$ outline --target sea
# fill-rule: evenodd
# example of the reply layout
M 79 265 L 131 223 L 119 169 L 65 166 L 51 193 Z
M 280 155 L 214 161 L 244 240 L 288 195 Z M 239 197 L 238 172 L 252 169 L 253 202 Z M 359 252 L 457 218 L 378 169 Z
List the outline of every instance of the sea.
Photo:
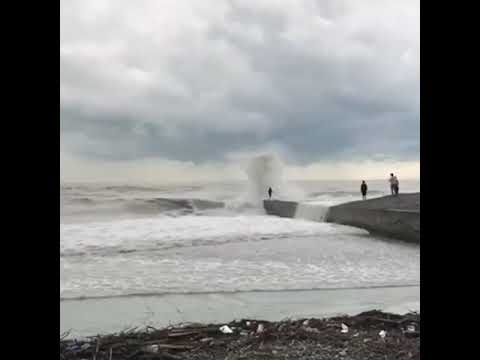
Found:
M 267 197 L 266 179 L 253 176 L 247 180 L 203 183 L 189 182 L 161 184 L 138 184 L 62 183 L 60 190 L 60 294 L 61 330 L 79 336 L 119 331 L 132 326 L 163 326 L 185 322 L 219 322 L 248 317 L 275 320 L 299 317 L 315 317 L 358 312 L 374 308 L 396 312 L 419 311 L 420 249 L 418 245 L 372 236 L 362 229 L 323 222 L 323 217 L 329 206 L 361 199 L 360 181 L 287 181 L 273 185 L 273 198 L 298 201 L 300 205 L 295 218 L 283 218 L 266 215 L 261 202 Z M 390 192 L 387 179 L 367 181 L 370 198 L 385 196 Z M 417 180 L 401 180 L 399 192 L 419 192 L 421 183 Z

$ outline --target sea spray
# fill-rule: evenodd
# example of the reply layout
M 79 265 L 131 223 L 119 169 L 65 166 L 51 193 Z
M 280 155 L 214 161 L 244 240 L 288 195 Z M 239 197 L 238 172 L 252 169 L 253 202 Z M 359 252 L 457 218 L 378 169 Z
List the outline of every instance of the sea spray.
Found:
M 268 154 L 255 157 L 250 160 L 246 168 L 246 172 L 249 180 L 248 187 L 248 202 L 262 207 L 262 202 L 267 196 L 267 191 L 270 186 L 273 190 L 273 198 L 277 199 L 293 201 L 301 201 L 305 196 L 304 192 L 291 183 L 287 182 L 283 179 L 283 165 L 281 160 L 275 155 Z M 297 208 L 295 216 L 297 218 L 315 221 L 323 221 L 328 210 L 327 206 L 304 204 L 300 203 Z
M 248 177 L 248 190 L 247 198 L 249 202 L 260 206 L 263 200 L 267 198 L 267 192 L 269 187 L 273 189 L 273 194 L 272 198 L 277 199 L 286 199 L 295 201 L 304 197 L 304 193 L 292 184 L 283 180 L 283 164 L 277 156 L 269 154 L 254 157 L 249 162 L 245 170 Z

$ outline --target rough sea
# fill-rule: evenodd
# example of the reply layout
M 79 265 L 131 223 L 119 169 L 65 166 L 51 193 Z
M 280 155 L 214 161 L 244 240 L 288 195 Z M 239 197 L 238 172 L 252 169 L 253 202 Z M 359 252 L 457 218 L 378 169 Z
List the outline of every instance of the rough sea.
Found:
M 83 331 L 104 331 L 139 321 L 138 312 L 162 303 L 162 322 L 191 321 L 200 307 L 213 306 L 207 320 L 216 320 L 220 311 L 227 320 L 231 301 L 244 311 L 238 315 L 255 313 L 259 308 L 258 299 L 277 298 L 281 295 L 285 299 L 293 294 L 343 291 L 350 293 L 348 301 L 361 303 L 362 290 L 419 288 L 420 246 L 370 236 L 368 232 L 357 228 L 309 220 L 313 218 L 320 219 L 328 206 L 360 199 L 360 181 L 306 181 L 278 184 L 274 189 L 273 198 L 299 201 L 305 207 L 300 206 L 295 220 L 266 215 L 261 205 L 266 196 L 248 182 L 154 185 L 62 184 L 60 191 L 60 291 L 62 328 Z M 130 313 L 130 317 L 112 323 L 113 316 L 105 315 L 103 320 L 90 319 L 88 314 L 79 315 L 78 310 L 84 307 L 88 313 L 102 305 L 108 310 L 120 304 L 127 307 L 121 312 Z M 307 306 L 313 306 L 318 298 L 298 307 L 295 298 L 285 303 L 281 314 L 272 313 L 272 317 L 276 315 L 294 316 Z M 389 191 L 387 180 L 369 182 L 369 198 L 387 195 Z M 416 192 L 420 190 L 419 181 L 402 181 L 402 192 Z M 331 304 L 324 304 L 333 313 L 341 311 Z M 190 314 L 183 313 L 179 306 L 188 307 L 192 308 Z M 173 303 L 171 312 L 165 310 L 165 301 Z

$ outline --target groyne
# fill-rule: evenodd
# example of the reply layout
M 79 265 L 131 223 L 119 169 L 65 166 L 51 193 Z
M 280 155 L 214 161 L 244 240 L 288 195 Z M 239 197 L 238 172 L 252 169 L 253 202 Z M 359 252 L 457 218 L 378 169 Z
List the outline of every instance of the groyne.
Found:
M 367 200 L 363 200 L 351 202 L 329 207 L 323 219 L 324 221 L 334 223 L 362 228 L 373 234 L 415 243 L 420 243 L 420 193 L 413 193 L 409 194 L 400 194 L 397 196 L 388 196 Z M 264 207 L 267 214 L 292 218 L 296 217 L 297 211 L 299 207 L 299 203 L 290 201 L 272 200 L 264 200 Z

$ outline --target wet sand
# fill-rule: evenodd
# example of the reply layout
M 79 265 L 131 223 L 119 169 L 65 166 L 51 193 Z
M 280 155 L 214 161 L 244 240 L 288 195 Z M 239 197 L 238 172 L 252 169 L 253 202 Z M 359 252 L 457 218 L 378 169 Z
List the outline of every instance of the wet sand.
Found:
M 353 315 L 373 309 L 402 314 L 407 312 L 420 310 L 420 291 L 419 286 L 405 287 L 374 288 L 360 289 L 262 292 L 220 293 L 183 295 L 177 294 L 158 296 L 140 296 L 77 300 L 65 300 L 60 303 L 60 321 L 61 332 L 71 330 L 71 336 L 86 336 L 116 332 L 132 326 L 152 326 L 159 327 L 186 322 L 213 323 L 228 322 L 234 319 L 249 318 L 259 318 L 271 321 L 277 321 L 288 318 L 315 317 L 319 318 L 343 314 Z

